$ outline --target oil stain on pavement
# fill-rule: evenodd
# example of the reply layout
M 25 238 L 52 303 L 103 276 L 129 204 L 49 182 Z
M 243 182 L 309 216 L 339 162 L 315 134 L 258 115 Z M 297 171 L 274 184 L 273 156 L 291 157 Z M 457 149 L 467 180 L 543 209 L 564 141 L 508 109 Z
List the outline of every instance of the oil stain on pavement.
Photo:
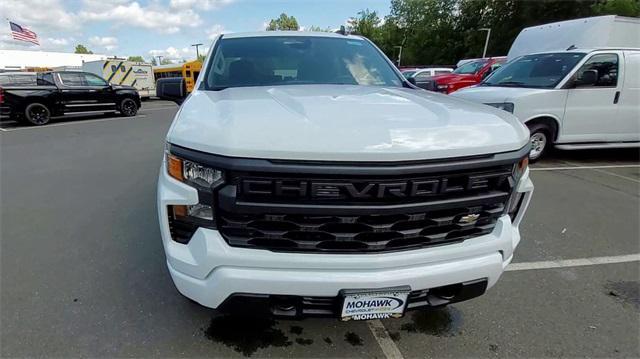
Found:
M 353 332 L 349 332 L 345 333 L 345 341 L 354 346 L 361 346 L 363 345 L 363 341 L 361 337 L 357 334 Z
M 640 282 L 636 281 L 621 281 L 617 282 L 610 282 L 604 287 L 608 295 L 615 298 L 621 302 L 629 304 L 634 307 L 638 311 L 640 311 Z
M 258 349 L 263 349 L 271 346 L 276 347 L 287 347 L 293 344 L 281 329 L 274 328 L 277 323 L 274 319 L 267 317 L 252 316 L 222 315 L 213 318 L 209 326 L 204 333 L 206 337 L 211 340 L 225 345 L 246 356 L 250 356 L 255 353 Z M 303 345 L 308 345 L 306 341 Z
M 460 311 L 453 307 L 444 307 L 444 308 L 421 310 L 412 314 L 412 323 L 404 323 L 400 329 L 411 333 L 421 333 L 440 337 L 453 336 L 459 333 L 463 320 Z

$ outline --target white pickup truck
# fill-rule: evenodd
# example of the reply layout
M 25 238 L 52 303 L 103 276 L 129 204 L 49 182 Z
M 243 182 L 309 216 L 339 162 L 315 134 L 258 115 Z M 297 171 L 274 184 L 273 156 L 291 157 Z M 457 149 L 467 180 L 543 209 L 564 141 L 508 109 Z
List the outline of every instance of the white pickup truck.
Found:
M 331 316 L 347 320 L 398 317 L 412 309 L 444 305 L 476 297 L 495 284 L 510 261 L 521 238 L 518 229 L 534 189 L 528 175 L 529 133 L 512 114 L 419 89 L 409 83 L 377 47 L 362 37 L 342 34 L 298 32 L 223 34 L 214 41 L 195 90 L 183 101 L 181 86 L 158 85 L 159 96 L 183 102 L 166 137 L 166 151 L 159 175 L 157 201 L 160 226 L 169 271 L 179 292 L 202 305 L 223 310 L 264 310 L 278 316 Z

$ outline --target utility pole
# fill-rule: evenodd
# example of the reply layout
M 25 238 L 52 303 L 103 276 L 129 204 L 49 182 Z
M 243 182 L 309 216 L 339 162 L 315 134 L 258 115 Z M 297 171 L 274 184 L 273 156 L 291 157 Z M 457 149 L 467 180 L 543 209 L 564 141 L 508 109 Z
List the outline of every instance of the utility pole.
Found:
M 398 48 L 399 50 L 397 62 L 398 69 L 401 65 L 401 59 L 403 46 L 394 46 L 394 48 Z
M 200 43 L 196 43 L 198 44 L 193 44 L 190 46 L 194 46 L 196 49 L 196 56 L 197 54 L 196 59 L 200 58 L 199 57 L 199 46 L 201 46 L 204 44 Z
M 485 59 L 487 50 L 491 32 L 491 28 L 480 28 L 479 31 L 487 31 L 487 36 L 486 36 L 484 48 L 482 57 Z

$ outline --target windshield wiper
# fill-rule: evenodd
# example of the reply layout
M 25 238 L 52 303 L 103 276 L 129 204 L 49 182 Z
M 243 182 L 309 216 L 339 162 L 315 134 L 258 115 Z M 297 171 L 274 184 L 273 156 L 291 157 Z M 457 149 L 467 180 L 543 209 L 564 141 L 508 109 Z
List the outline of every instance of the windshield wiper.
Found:
M 226 89 L 230 87 L 231 86 L 214 86 L 207 88 L 207 90 L 212 91 L 221 91 Z
M 506 81 L 502 82 L 499 82 L 492 85 L 499 86 L 520 86 L 527 85 L 523 82 L 515 81 Z

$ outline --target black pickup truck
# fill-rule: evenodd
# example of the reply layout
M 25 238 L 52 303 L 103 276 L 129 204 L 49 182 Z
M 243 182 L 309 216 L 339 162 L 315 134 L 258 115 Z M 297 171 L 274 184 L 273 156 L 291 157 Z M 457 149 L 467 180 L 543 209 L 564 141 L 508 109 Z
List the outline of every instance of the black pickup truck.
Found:
M 102 78 L 91 73 L 66 71 L 54 72 L 33 73 L 23 72 L 0 73 L 0 118 L 8 118 L 34 125 L 43 125 L 49 122 L 52 117 L 63 116 L 69 114 L 88 114 L 114 112 L 119 112 L 124 116 L 135 116 L 141 104 L 139 94 L 135 88 L 110 84 Z

